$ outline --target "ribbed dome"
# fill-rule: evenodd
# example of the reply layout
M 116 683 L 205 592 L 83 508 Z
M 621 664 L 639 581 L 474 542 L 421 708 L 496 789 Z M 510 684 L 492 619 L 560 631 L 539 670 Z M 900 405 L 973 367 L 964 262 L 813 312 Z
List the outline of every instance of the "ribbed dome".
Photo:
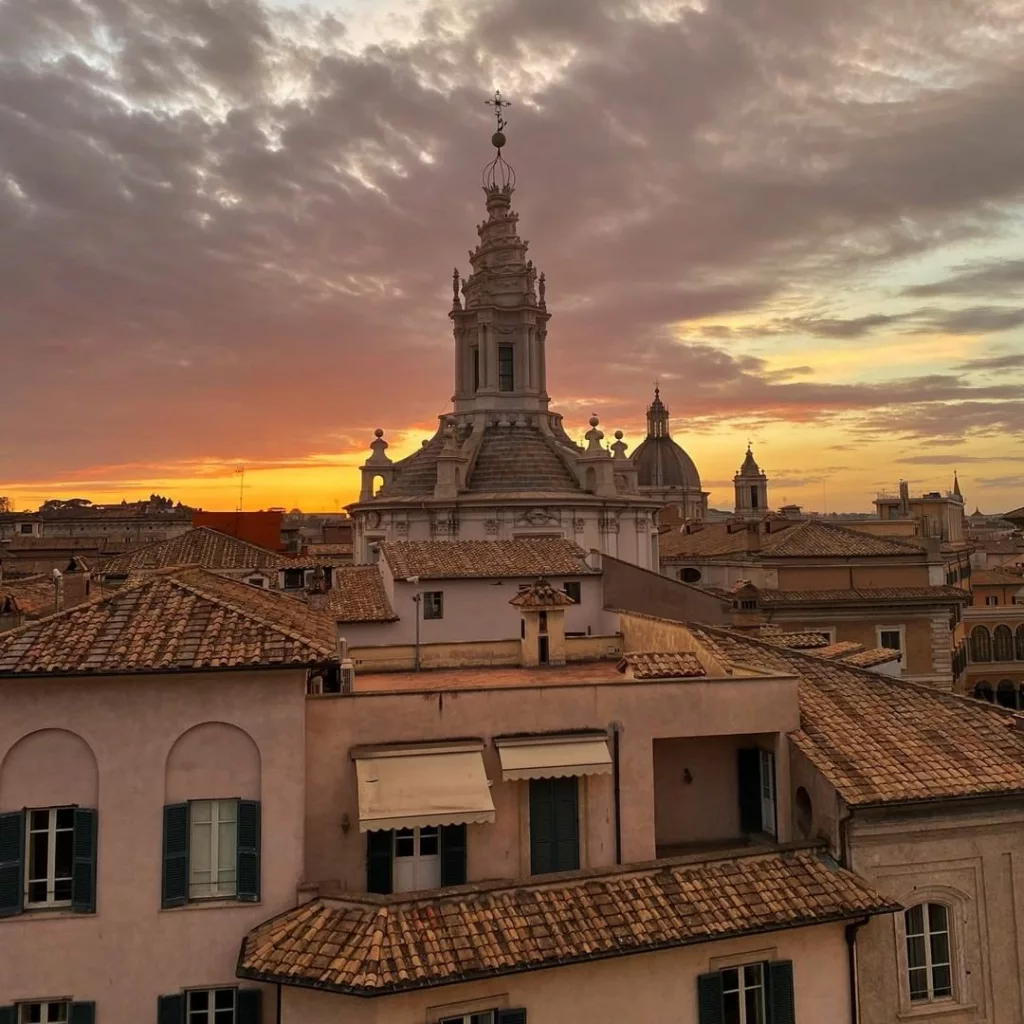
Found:
M 656 387 L 653 401 L 647 410 L 648 430 L 646 439 L 637 447 L 632 456 L 632 461 L 637 470 L 638 484 L 642 487 L 679 487 L 700 491 L 701 483 L 697 469 L 692 459 L 670 436 L 668 410 L 660 399 L 660 390 Z
M 689 455 L 669 435 L 647 437 L 633 453 L 632 460 L 637 470 L 638 484 L 642 487 L 684 487 L 699 491 L 701 486 L 698 470 Z

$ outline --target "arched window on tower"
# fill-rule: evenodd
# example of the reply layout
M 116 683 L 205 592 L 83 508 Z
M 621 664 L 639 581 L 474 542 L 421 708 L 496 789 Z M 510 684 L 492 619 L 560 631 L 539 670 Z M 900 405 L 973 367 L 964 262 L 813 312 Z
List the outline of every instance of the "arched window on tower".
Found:
M 987 681 L 983 680 L 977 683 L 974 688 L 974 697 L 978 699 L 984 700 L 990 703 L 994 702 L 994 694 L 991 686 Z
M 972 663 L 987 662 L 992 661 L 992 652 L 991 635 L 985 626 L 979 625 L 973 628 L 970 635 L 970 659 Z
M 1024 625 L 1020 625 L 1016 628 L 1015 635 L 1015 660 L 1020 661 L 1024 661 Z
M 1001 624 L 995 628 L 993 638 L 993 655 L 995 661 L 1001 662 L 1014 660 L 1014 638 L 1010 627 Z

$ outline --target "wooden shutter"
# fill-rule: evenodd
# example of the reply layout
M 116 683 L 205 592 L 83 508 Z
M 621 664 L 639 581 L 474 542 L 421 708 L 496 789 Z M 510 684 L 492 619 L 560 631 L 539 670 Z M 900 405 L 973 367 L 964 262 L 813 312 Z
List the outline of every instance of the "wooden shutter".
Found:
M 724 1024 L 724 1010 L 722 977 L 719 971 L 698 976 L 698 1024 Z
M 366 886 L 368 893 L 389 894 L 393 891 L 392 868 L 392 856 L 393 832 L 387 829 L 367 832 Z
M 743 833 L 757 833 L 762 832 L 760 770 L 760 750 L 756 748 L 744 748 L 738 750 L 738 792 L 740 819 L 740 828 Z
M 774 961 L 767 964 L 769 1007 L 768 1020 L 770 1024 L 795 1024 L 795 1007 L 793 969 L 793 961 Z
M 262 990 L 257 988 L 244 988 L 238 990 L 236 994 L 236 1024 L 262 1024 Z
M 17 1010 L 15 1006 L 0 1006 L 0 1024 L 17 1024 Z
M 95 1003 L 90 1001 L 88 1002 L 72 1002 L 70 1007 L 69 1024 L 94 1024 L 95 1020 Z
M 497 1010 L 497 1024 L 526 1024 L 527 1020 L 527 1010 L 524 1008 L 510 1008 Z
M 531 872 L 537 874 L 578 869 L 579 865 L 579 830 L 578 781 L 576 777 L 531 779 L 530 787 Z
M 247 901 L 259 901 L 261 886 L 261 806 L 259 802 L 239 800 L 237 811 L 237 860 L 236 891 L 237 899 Z
M 183 1024 L 185 1001 L 184 996 L 179 994 L 158 997 L 158 1024 Z
M 188 902 L 189 884 L 189 808 L 187 803 L 164 806 L 163 845 L 162 901 L 163 908 L 183 905 Z
M 442 826 L 440 830 L 441 886 L 452 886 L 464 884 L 467 880 L 467 831 L 465 823 L 460 825 Z
M 551 779 L 531 779 L 529 792 L 530 814 L 530 834 L 531 874 L 544 874 L 556 870 L 554 866 L 554 804 Z
M 20 811 L 0 815 L 0 917 L 21 914 L 23 907 L 24 843 L 25 821 L 24 812 Z
M 72 904 L 73 911 L 81 913 L 94 913 L 96 900 L 96 868 L 98 815 L 95 809 L 74 808 L 73 833 Z

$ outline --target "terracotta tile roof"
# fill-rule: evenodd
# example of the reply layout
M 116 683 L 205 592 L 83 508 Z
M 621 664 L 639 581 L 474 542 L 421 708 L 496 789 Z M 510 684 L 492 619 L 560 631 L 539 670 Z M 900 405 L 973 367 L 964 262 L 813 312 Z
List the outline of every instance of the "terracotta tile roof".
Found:
M 94 599 L 0 635 L 0 675 L 111 673 L 321 664 L 337 659 L 333 621 L 327 616 L 284 594 L 266 591 L 196 568 L 148 574 L 142 581 L 124 585 L 110 595 Z
M 853 653 L 843 658 L 844 663 L 863 668 L 868 668 L 901 660 L 900 652 L 885 648 L 872 648 Z
M 921 555 L 925 551 L 919 544 L 876 536 L 828 523 L 812 520 L 790 522 L 774 519 L 770 523 L 770 532 L 766 531 L 767 521 L 759 523 L 757 538 L 750 538 L 746 526 L 730 532 L 729 523 L 708 524 L 694 533 L 671 531 L 659 536 L 661 559 L 715 558 L 742 555 L 755 558 L 796 557 L 872 557 Z M 750 550 L 752 539 L 758 550 Z
M 512 606 L 520 608 L 536 608 L 565 607 L 574 605 L 575 601 L 562 590 L 553 586 L 548 580 L 541 578 L 527 588 L 514 595 L 508 602 Z
M 307 545 L 306 549 L 308 554 L 316 556 L 352 556 L 353 552 L 353 543 L 315 543 Z
M 825 658 L 829 660 L 845 660 L 846 656 L 853 655 L 864 651 L 864 645 L 854 641 L 839 641 L 814 650 L 815 656 Z
M 585 662 L 573 662 L 559 666 L 522 667 L 518 666 L 490 666 L 412 671 L 360 671 L 357 647 L 353 644 L 356 672 L 354 688 L 356 692 L 431 692 L 472 689 L 541 688 L 563 686 L 623 684 L 623 677 L 616 669 L 616 661 L 608 659 Z M 609 653 L 613 656 L 617 654 L 617 638 L 609 637 Z
M 976 570 L 971 573 L 971 586 L 1024 586 L 1024 576 L 1011 570 L 1003 568 L 993 568 L 995 569 Z
M 1015 715 L 992 704 L 895 679 L 841 662 L 829 661 L 724 630 L 695 626 L 689 628 L 698 642 L 717 658 L 798 675 L 802 727 L 790 737 L 850 806 L 895 803 L 1024 792 L 1024 732 L 1014 728 Z
M 377 995 L 706 942 L 747 934 L 892 912 L 901 908 L 856 876 L 811 851 L 728 858 L 694 864 L 669 861 L 625 869 L 552 876 L 551 880 L 458 887 L 434 895 L 316 899 L 271 919 L 247 934 L 240 951 L 237 976 L 364 996 Z
M 793 631 L 785 632 L 776 627 L 763 626 L 757 635 L 759 639 L 772 644 L 796 650 L 820 648 L 828 646 L 830 642 L 823 633 L 811 630 L 805 631 Z
M 390 622 L 399 619 L 390 605 L 378 565 L 361 566 L 340 566 L 334 572 L 334 585 L 327 596 L 327 611 L 337 622 Z
M 211 570 L 240 570 L 275 569 L 281 555 L 208 527 L 196 527 L 168 540 L 156 542 L 107 559 L 96 570 L 100 573 L 129 573 L 189 565 L 198 565 Z
M 702 677 L 708 673 L 695 654 L 683 652 L 631 652 L 623 655 L 618 665 L 618 670 L 624 673 L 628 672 L 632 678 L 636 680 Z
M 3 554 L 9 553 L 14 554 L 38 551 L 100 551 L 112 544 L 120 545 L 124 542 L 116 538 L 104 537 L 41 537 L 15 536 L 9 545 L 5 545 L 0 551 Z
M 761 605 L 893 603 L 922 603 L 935 602 L 946 603 L 957 601 L 966 603 L 970 601 L 970 594 L 965 590 L 952 586 L 936 586 L 897 587 L 802 591 L 788 591 L 769 589 L 759 589 L 756 596 Z M 1024 586 L 1024 577 L 1019 582 Z
M 55 589 L 54 580 L 51 574 L 46 573 L 0 582 L 0 606 L 8 596 L 13 599 L 17 606 L 17 610 L 28 617 L 33 618 L 51 613 L 55 604 Z
M 569 541 L 557 537 L 500 541 L 429 541 L 385 543 L 381 545 L 381 552 L 396 578 L 420 577 L 426 579 L 562 576 L 588 574 L 593 571 L 586 565 L 584 549 Z

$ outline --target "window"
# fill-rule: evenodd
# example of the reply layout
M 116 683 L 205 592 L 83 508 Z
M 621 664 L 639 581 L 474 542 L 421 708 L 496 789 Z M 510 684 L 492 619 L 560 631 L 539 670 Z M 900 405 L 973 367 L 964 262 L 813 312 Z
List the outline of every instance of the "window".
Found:
M 999 600 L 998 596 L 985 596 L 985 606 L 996 606 L 999 604 Z
M 476 346 L 472 348 L 473 370 L 473 388 L 474 392 L 478 391 L 480 386 L 480 363 L 479 350 Z
M 424 826 L 393 831 L 393 892 L 405 892 L 434 888 L 440 886 L 440 831 L 438 826 Z
M 692 567 L 685 567 L 680 570 L 679 577 L 681 581 L 688 583 L 699 583 L 702 578 L 702 574 L 699 569 Z
M 422 597 L 423 609 L 423 620 L 438 620 L 443 619 L 443 592 L 439 591 L 428 591 L 423 593 Z
M 195 989 L 172 995 L 158 997 L 157 1024 L 262 1024 L 262 992 L 258 989 L 237 988 L 225 986 L 211 989 Z M 73 1020 L 68 1024 L 78 1024 Z
M 283 571 L 283 585 L 284 589 L 302 589 L 305 585 L 305 570 L 301 568 L 290 568 Z
M 443 886 L 460 885 L 466 883 L 467 844 L 465 824 L 445 826 L 424 826 L 398 830 L 380 830 L 367 832 L 367 891 L 382 894 L 415 891 Z
M 493 1009 L 482 1010 L 449 1016 L 445 1016 L 437 1018 L 437 1024 L 527 1024 L 527 1011 L 523 1008 L 497 1010 Z
M 564 593 L 577 605 L 581 604 L 582 595 L 581 592 L 581 583 L 578 581 L 566 581 L 563 586 Z
M 236 891 L 236 876 L 237 800 L 201 800 L 190 803 L 190 860 L 189 899 L 234 896 Z
M 0 917 L 16 915 L 24 911 L 66 909 L 81 913 L 93 913 L 95 909 L 96 811 L 75 807 L 37 808 L 0 815 Z
M 773 752 L 756 748 L 738 749 L 738 789 L 741 831 L 748 834 L 763 833 L 773 836 L 777 835 L 775 760 Z
M 877 630 L 877 641 L 879 647 L 902 652 L 904 648 L 904 627 L 900 626 L 894 626 L 892 627 L 879 627 Z
M 20 533 L 23 534 L 28 535 L 32 534 L 33 530 L 32 524 L 24 523 L 20 525 Z
M 18 1004 L 15 1008 L 16 1016 L 9 1018 L 17 1024 L 95 1024 L 95 1002 L 74 1002 L 66 1000 L 51 1000 L 49 1001 L 37 1001 Z
M 757 606 L 757 599 L 741 599 L 739 602 L 739 608 L 742 610 L 756 610 Z
M 972 629 L 969 640 L 970 660 L 974 663 L 990 662 L 992 658 L 991 635 L 988 629 L 984 626 L 979 625 Z
M 1015 631 L 1015 660 L 1020 661 L 1024 661 L 1024 625 L 1018 625 Z
M 744 964 L 698 976 L 698 1024 L 793 1024 L 795 1006 L 792 961 L 773 961 L 766 963 Z
M 165 806 L 164 811 L 164 847 L 162 905 L 166 908 L 208 899 L 235 899 L 254 902 L 260 899 L 260 863 L 261 823 L 260 804 L 255 801 L 232 799 L 212 799 Z
M 1014 642 L 1013 633 L 1007 625 L 998 625 L 993 632 L 993 661 L 1014 661 Z
M 578 780 L 575 776 L 553 778 L 531 779 L 529 792 L 530 822 L 531 874 L 539 874 L 579 869 L 579 833 Z
M 255 586 L 261 588 L 265 588 L 266 582 L 263 577 L 255 576 L 257 577 L 250 577 L 247 581 L 250 585 Z
M 949 910 L 944 904 L 927 903 L 911 907 L 904 914 L 907 949 L 907 964 L 910 998 L 912 1002 L 928 1002 L 953 997 Z
M 750 487 L 751 508 L 755 509 L 759 508 L 759 488 L 755 485 Z
M 1011 680 L 1002 680 L 997 684 L 996 695 L 996 702 L 1001 706 L 1012 709 L 1017 709 L 1019 705 L 1018 693 L 1016 685 Z
M 515 349 L 513 345 L 501 344 L 498 348 L 498 389 L 502 392 L 510 392 L 514 390 L 514 361 Z

